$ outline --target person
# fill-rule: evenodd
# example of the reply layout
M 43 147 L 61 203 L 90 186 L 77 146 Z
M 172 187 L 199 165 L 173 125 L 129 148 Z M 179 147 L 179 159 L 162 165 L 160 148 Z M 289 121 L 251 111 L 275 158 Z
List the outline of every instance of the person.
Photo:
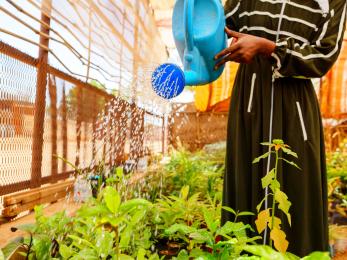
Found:
M 324 139 L 322 123 L 317 97 L 310 79 L 321 77 L 327 73 L 338 57 L 341 47 L 345 30 L 346 8 L 346 0 L 226 0 L 225 11 L 227 24 L 226 33 L 232 40 L 231 45 L 216 56 L 216 69 L 229 61 L 240 63 L 231 99 L 229 115 L 227 144 L 226 165 L 224 180 L 223 205 L 239 211 L 256 211 L 256 207 L 265 196 L 260 181 L 274 165 L 274 157 L 257 164 L 252 164 L 253 159 L 266 152 L 268 148 L 260 145 L 261 142 L 270 142 L 275 139 L 281 139 L 297 153 L 299 158 L 295 161 L 301 170 L 280 163 L 278 171 L 282 189 L 287 195 L 292 204 L 290 211 L 292 218 L 291 227 L 286 219 L 282 217 L 282 227 L 286 233 L 289 244 L 288 251 L 303 256 L 315 251 L 328 251 L 327 184 Z M 234 219 L 228 211 L 222 210 L 222 223 Z M 242 220 L 254 224 L 255 217 L 244 217 Z M 269 231 L 264 236 L 263 243 L 268 243 Z M 265 201 L 268 208 L 271 202 Z

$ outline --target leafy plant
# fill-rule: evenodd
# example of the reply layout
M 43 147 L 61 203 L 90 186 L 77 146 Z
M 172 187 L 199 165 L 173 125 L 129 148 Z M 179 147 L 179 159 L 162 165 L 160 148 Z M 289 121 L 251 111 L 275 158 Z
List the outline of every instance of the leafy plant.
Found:
M 200 193 L 196 193 L 189 197 L 189 193 L 190 187 L 185 185 L 181 190 L 179 196 L 172 195 L 167 197 L 162 195 L 162 198 L 157 200 L 158 214 L 157 222 L 159 230 L 164 230 L 174 224 L 182 224 L 190 226 L 199 226 L 204 218 L 202 214 L 201 209 L 204 205 L 203 201 L 200 201 Z M 174 236 L 174 233 L 172 233 L 171 239 L 175 240 L 184 239 L 180 236 Z
M 268 227 L 271 229 L 269 246 L 272 247 L 274 242 L 275 248 L 281 252 L 286 252 L 288 247 L 289 243 L 286 239 L 286 234 L 281 229 L 282 220 L 276 216 L 277 207 L 285 214 L 290 226 L 291 224 L 291 216 L 289 212 L 291 204 L 286 194 L 280 190 L 281 186 L 278 180 L 278 164 L 280 160 L 297 168 L 300 169 L 295 163 L 280 156 L 280 151 L 290 156 L 297 158 L 297 154 L 290 149 L 290 147 L 281 140 L 276 139 L 271 143 L 262 143 L 263 146 L 269 147 L 269 151 L 254 160 L 253 163 L 258 163 L 262 159 L 268 158 L 271 154 L 275 154 L 275 168 L 269 171 L 266 176 L 262 178 L 262 188 L 271 190 L 271 193 L 266 194 L 264 199 L 257 205 L 258 215 L 256 222 L 256 226 L 260 235 Z M 263 203 L 271 196 L 272 198 L 272 207 L 261 210 Z
M 220 222 L 222 206 L 221 202 L 222 176 L 225 150 L 206 150 L 195 154 L 182 150 L 174 152 L 170 162 L 164 166 L 157 165 L 152 177 L 142 182 L 138 192 L 148 192 L 155 190 L 151 195 L 151 201 L 137 198 L 135 192 L 127 185 L 131 176 L 124 176 L 121 168 L 113 169 L 103 184 L 98 186 L 100 190 L 96 198 L 92 198 L 81 206 L 73 217 L 67 216 L 64 211 L 49 217 L 44 216 L 42 207 L 36 207 L 36 224 L 19 227 L 31 235 L 23 240 L 12 243 L 5 251 L 12 251 L 21 246 L 26 250 L 30 259 L 135 259 L 140 260 L 147 259 L 156 260 L 160 259 L 156 252 L 161 241 L 178 242 L 181 247 L 176 251 L 177 255 L 174 259 L 184 260 L 195 259 L 205 260 L 244 259 L 276 259 L 295 260 L 300 258 L 285 251 L 287 245 L 284 232 L 280 229 L 281 220 L 276 216 L 278 209 L 285 213 L 290 224 L 290 201 L 280 189 L 278 179 L 278 161 L 283 161 L 297 167 L 296 164 L 281 157 L 281 153 L 297 157 L 283 141 L 275 140 L 271 143 L 262 143 L 269 148 L 269 152 L 254 160 L 254 164 L 272 154 L 276 154 L 276 166 L 262 180 L 263 188 L 269 187 L 271 193 L 258 206 L 257 230 L 261 233 L 268 225 L 271 230 L 271 241 L 279 252 L 269 246 L 255 244 L 260 237 L 248 237 L 253 230 L 250 224 L 239 222 L 239 217 L 254 214 L 250 212 L 239 212 L 227 207 L 222 208 L 234 215 L 234 219 L 221 226 Z M 328 254 L 316 252 L 302 259 L 308 260 L 319 259 L 329 259 Z M 260 212 L 263 202 L 272 195 L 274 206 Z M 103 167 L 97 169 L 94 175 L 104 175 Z
M 191 194 L 200 192 L 204 196 L 214 197 L 215 193 L 221 191 L 222 187 L 222 174 L 224 170 L 224 161 L 225 151 L 209 154 L 203 150 L 193 154 L 181 147 L 178 151 L 173 151 L 172 153 L 170 162 L 166 165 L 164 169 L 166 177 L 165 190 L 168 194 L 175 195 L 183 186 L 189 186 Z
M 174 234 L 178 233 L 186 237 L 185 241 L 188 241 L 187 251 L 181 251 L 177 259 L 188 259 L 192 258 L 197 259 L 201 258 L 202 259 L 234 259 L 241 254 L 245 245 L 262 237 L 248 238 L 246 231 L 252 227 L 250 225 L 246 225 L 241 222 L 228 222 L 224 225 L 220 227 L 220 216 L 214 212 L 203 208 L 205 228 L 194 227 L 183 224 L 175 224 L 166 230 L 165 229 L 165 234 L 170 236 Z M 222 237 L 225 240 L 221 240 Z

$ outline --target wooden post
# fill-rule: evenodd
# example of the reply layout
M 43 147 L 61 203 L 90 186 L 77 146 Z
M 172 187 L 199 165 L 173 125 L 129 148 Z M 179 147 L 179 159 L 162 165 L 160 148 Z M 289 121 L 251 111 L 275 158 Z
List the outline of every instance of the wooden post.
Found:
M 68 120 L 67 115 L 67 108 L 65 90 L 65 82 L 63 82 L 62 99 L 62 129 L 63 147 L 63 155 L 62 155 L 64 159 L 67 159 L 67 154 L 68 150 L 67 143 L 68 142 L 67 137 L 67 124 Z M 67 170 L 67 166 L 65 162 L 63 162 L 62 171 L 64 174 Z
M 144 110 L 139 108 L 134 104 L 132 104 L 131 109 L 132 113 L 132 117 L 130 133 L 131 137 L 130 146 L 130 158 L 135 161 L 136 165 L 138 161 L 138 160 L 142 155 L 143 157 L 144 131 L 144 120 L 145 112 Z
M 49 92 L 51 104 L 50 103 L 51 124 L 51 139 L 52 143 L 51 152 L 51 181 L 53 184 L 56 180 L 56 176 L 58 172 L 57 157 L 56 158 L 57 152 L 57 97 L 56 82 L 54 77 L 54 81 L 49 75 Z
M 34 125 L 33 130 L 32 156 L 31 169 L 31 182 L 30 187 L 33 188 L 39 187 L 41 184 L 41 179 L 42 175 L 41 171 L 42 163 L 43 139 L 44 129 L 44 125 L 46 98 L 47 73 L 48 63 L 48 53 L 47 49 L 49 45 L 49 38 L 43 35 L 49 35 L 50 31 L 44 24 L 50 25 L 50 18 L 44 14 L 46 13 L 51 14 L 51 0 L 42 0 L 42 8 L 48 7 L 48 10 L 44 13 L 43 11 L 41 14 L 41 21 L 42 23 L 40 29 L 41 34 L 40 37 L 40 46 L 44 46 L 39 48 L 39 62 L 37 68 L 36 98 L 35 102 Z
M 171 112 L 169 115 L 168 120 L 168 148 L 170 149 L 174 144 L 174 137 L 173 139 L 174 131 L 174 113 Z
M 123 163 L 124 163 L 124 152 L 126 139 L 127 113 L 127 103 L 119 98 L 117 98 L 117 106 L 121 108 L 118 108 L 115 114 L 116 122 L 116 141 L 115 139 L 116 147 L 115 151 L 116 155 L 116 164 L 119 165 Z
M 103 147 L 102 160 L 105 165 L 106 163 L 106 154 L 107 136 L 107 132 L 106 125 L 108 118 L 108 106 L 107 104 L 108 100 L 107 98 L 104 98 L 105 100 L 106 101 L 102 103 L 105 104 L 102 118 L 101 120 L 102 124 L 102 129 L 101 129 L 103 141 Z
M 131 108 L 130 121 L 131 119 L 130 128 L 131 126 L 130 133 L 130 159 L 137 161 L 137 154 L 136 150 L 140 149 L 138 148 L 140 147 L 135 147 L 138 145 L 138 141 L 137 141 L 139 133 L 136 131 L 137 127 L 136 127 L 139 122 L 135 122 L 139 120 L 137 113 L 136 101 L 136 97 L 138 78 L 138 63 L 137 59 L 138 53 L 138 19 L 135 20 L 134 33 L 134 40 L 133 63 L 133 81 L 131 93 Z M 136 0 L 135 5 L 136 6 L 135 10 L 139 9 L 139 0 Z M 138 16 L 138 11 L 134 14 Z
M 113 142 L 114 144 L 113 124 L 113 120 L 114 115 L 113 110 L 114 108 L 112 104 L 113 104 L 113 100 L 109 100 L 108 105 L 108 120 L 107 131 L 109 135 L 108 137 L 109 141 L 109 151 L 108 149 L 109 157 L 109 166 L 111 167 L 113 166 L 114 158 L 113 160 L 114 156 L 113 151 L 114 151 L 114 147 Z
M 76 86 L 77 90 L 77 96 L 76 94 L 77 100 L 77 106 L 76 125 L 76 134 L 77 148 L 75 162 L 76 167 L 78 167 L 80 163 L 80 159 L 81 143 L 82 123 L 82 115 L 83 97 L 82 86 L 78 85 Z
M 162 154 L 165 154 L 165 133 L 166 131 L 165 118 L 166 120 L 165 115 L 163 115 L 162 120 L 163 121 L 162 124 Z
M 95 161 L 96 159 L 96 140 L 97 136 L 96 135 L 97 121 L 98 109 L 97 100 L 97 96 L 98 95 L 94 94 L 92 96 L 92 109 L 93 113 L 92 118 L 93 122 L 92 125 L 93 128 L 92 133 L 92 161 Z

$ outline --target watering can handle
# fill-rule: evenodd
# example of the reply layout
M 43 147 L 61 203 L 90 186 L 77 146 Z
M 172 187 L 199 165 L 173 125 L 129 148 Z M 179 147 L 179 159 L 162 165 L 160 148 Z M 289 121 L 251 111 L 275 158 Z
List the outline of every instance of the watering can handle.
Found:
M 195 0 L 185 0 L 184 12 L 185 22 L 185 28 L 186 44 L 188 51 L 193 51 L 194 47 L 194 35 L 193 24 L 194 16 L 193 16 Z

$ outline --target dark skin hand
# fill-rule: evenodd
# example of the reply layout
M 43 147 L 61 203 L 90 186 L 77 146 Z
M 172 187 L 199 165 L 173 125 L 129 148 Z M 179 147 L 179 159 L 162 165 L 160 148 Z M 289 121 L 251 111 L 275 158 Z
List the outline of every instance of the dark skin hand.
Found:
M 216 64 L 215 69 L 216 70 L 222 66 L 227 62 L 231 61 L 239 63 L 243 63 L 248 64 L 252 62 L 254 57 L 258 55 L 262 55 L 269 58 L 274 51 L 276 46 L 275 43 L 267 39 L 248 34 L 239 33 L 231 30 L 226 27 L 225 30 L 226 34 L 230 37 L 234 37 L 229 47 L 225 49 L 219 53 L 215 56 L 215 60 L 219 60 Z

